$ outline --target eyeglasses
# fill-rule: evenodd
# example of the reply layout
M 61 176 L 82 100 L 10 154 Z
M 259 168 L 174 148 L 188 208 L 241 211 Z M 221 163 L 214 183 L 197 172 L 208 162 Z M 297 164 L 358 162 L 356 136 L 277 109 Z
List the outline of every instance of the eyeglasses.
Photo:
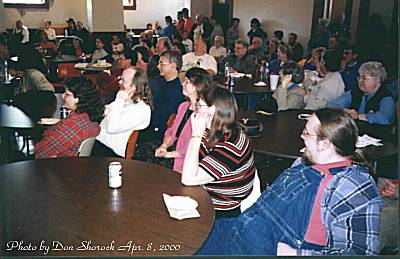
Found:
M 358 81 L 362 80 L 366 80 L 374 78 L 376 78 L 371 76 L 365 75 L 359 75 L 357 78 L 357 80 L 360 80 Z
M 319 135 L 313 134 L 309 134 L 308 130 L 305 128 L 304 128 L 302 132 L 302 134 L 304 137 L 311 136 L 317 136 Z

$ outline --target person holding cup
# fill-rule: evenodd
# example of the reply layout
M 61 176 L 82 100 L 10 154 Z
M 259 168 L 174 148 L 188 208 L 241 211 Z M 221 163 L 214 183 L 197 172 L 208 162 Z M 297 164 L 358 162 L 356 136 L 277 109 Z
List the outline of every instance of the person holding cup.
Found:
M 220 87 L 213 87 L 205 98 L 207 106 L 201 106 L 199 110 L 191 115 L 192 134 L 184 161 L 181 182 L 185 185 L 189 186 L 202 185 L 210 195 L 215 209 L 216 218 L 233 217 L 240 215 L 240 209 L 241 203 L 252 191 L 255 174 L 257 170 L 255 166 L 252 145 L 250 139 L 244 132 L 238 122 L 238 110 L 235 99 L 228 89 Z
M 304 70 L 300 65 L 293 61 L 288 61 L 282 65 L 282 68 L 280 72 L 280 77 L 281 83 L 275 91 L 273 96 L 277 102 L 278 106 L 278 111 L 292 109 L 299 109 L 304 107 L 304 102 L 303 104 L 305 92 L 304 87 L 302 83 L 304 79 Z

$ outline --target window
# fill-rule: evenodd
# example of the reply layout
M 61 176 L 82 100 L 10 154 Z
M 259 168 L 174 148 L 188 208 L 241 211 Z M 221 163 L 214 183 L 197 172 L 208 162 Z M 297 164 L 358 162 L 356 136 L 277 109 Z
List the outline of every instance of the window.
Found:
M 45 8 L 43 9 L 49 8 L 49 0 L 3 0 L 4 7 L 7 8 Z
M 123 0 L 123 4 L 124 10 L 136 10 L 136 0 Z

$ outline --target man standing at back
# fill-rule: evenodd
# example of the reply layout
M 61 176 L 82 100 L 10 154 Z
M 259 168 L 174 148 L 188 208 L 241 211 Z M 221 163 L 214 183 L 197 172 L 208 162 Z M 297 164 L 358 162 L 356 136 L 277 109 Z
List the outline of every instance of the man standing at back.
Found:
M 151 116 L 151 121 L 149 127 L 139 133 L 139 144 L 137 151 L 138 160 L 148 161 L 154 158 L 154 151 L 161 143 L 164 133 L 167 128 L 167 122 L 172 113 L 176 113 L 179 105 L 184 101 L 184 97 L 182 93 L 182 86 L 178 76 L 180 70 L 182 65 L 182 57 L 177 52 L 171 51 L 166 51 L 161 53 L 158 67 L 161 77 L 150 80 L 150 84 L 153 98 L 153 110 Z
M 309 119 L 301 136 L 304 141 L 306 148 L 303 157 L 298 159 L 290 168 L 285 170 L 269 188 L 265 190 L 253 206 L 248 209 L 237 218 L 217 220 L 208 239 L 198 253 L 204 255 L 365 255 L 376 255 L 379 251 L 379 237 L 381 200 L 378 189 L 373 179 L 368 173 L 368 169 L 361 165 L 362 161 L 358 159 L 355 153 L 358 134 L 357 126 L 350 116 L 342 110 L 336 109 L 322 109 L 315 112 Z

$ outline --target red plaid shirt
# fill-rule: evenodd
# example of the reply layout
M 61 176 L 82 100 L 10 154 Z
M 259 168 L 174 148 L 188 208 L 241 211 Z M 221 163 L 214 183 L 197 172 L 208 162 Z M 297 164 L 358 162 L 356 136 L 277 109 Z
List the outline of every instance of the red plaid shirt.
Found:
M 42 140 L 35 145 L 35 158 L 38 159 L 56 157 L 72 157 L 77 156 L 77 153 L 82 141 L 88 138 L 94 137 L 98 135 L 100 131 L 99 123 L 90 121 L 88 114 L 85 113 L 79 114 L 73 112 L 70 116 L 62 120 L 55 125 L 46 130 L 43 134 Z

